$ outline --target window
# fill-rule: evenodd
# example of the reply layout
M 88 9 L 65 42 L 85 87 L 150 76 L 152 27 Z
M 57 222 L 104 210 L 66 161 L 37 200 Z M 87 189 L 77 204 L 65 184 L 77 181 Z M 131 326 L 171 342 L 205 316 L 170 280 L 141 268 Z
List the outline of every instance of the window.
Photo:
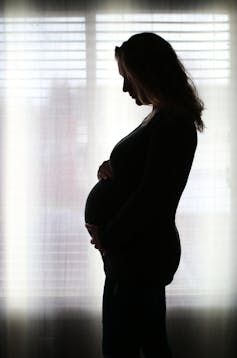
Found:
M 1 298 L 9 309 L 57 309 L 61 307 L 88 307 L 102 293 L 103 275 L 101 260 L 97 253 L 92 251 L 83 221 L 84 202 L 91 187 L 96 181 L 97 166 L 108 157 L 114 144 L 143 118 L 148 109 L 138 108 L 120 91 L 121 82 L 114 59 L 114 48 L 136 32 L 147 31 L 157 32 L 171 43 L 196 83 L 207 108 L 204 119 L 207 126 L 205 134 L 199 136 L 199 146 L 190 178 L 178 210 L 177 221 L 182 239 L 183 257 L 176 279 L 168 289 L 168 297 L 175 306 L 181 304 L 192 295 L 192 305 L 196 294 L 197 304 L 220 303 L 229 288 L 228 273 L 228 265 L 219 273 L 218 260 L 224 255 L 227 262 L 231 247 L 223 244 L 223 237 L 230 242 L 230 189 L 228 181 L 228 172 L 230 164 L 229 129 L 230 108 L 226 105 L 229 92 L 230 66 L 230 31 L 229 16 L 225 14 L 160 13 L 84 15 L 79 17 L 0 18 L 0 25 L 0 95 L 4 138 L 2 154 L 3 166 L 3 238 L 1 245 L 2 267 L 0 280 Z

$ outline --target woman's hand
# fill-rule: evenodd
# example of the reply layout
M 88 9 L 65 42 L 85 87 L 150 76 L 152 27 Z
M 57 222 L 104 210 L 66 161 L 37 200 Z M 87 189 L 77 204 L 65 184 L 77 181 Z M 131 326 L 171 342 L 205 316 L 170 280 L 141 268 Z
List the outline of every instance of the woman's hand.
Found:
M 90 242 L 94 245 L 94 247 L 100 251 L 103 256 L 106 254 L 105 250 L 103 249 L 99 239 L 98 236 L 98 226 L 91 224 L 85 224 L 86 227 L 88 231 L 92 238 Z
M 99 168 L 98 171 L 97 176 L 99 180 L 102 179 L 108 179 L 112 177 L 113 176 L 112 169 L 110 165 L 110 161 L 108 159 L 106 162 L 105 160 Z

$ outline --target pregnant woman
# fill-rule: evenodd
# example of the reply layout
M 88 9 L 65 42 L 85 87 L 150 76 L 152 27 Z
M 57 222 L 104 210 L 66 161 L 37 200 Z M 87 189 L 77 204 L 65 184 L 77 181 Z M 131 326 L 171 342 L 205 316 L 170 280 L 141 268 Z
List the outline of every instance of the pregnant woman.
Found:
M 166 332 L 166 313 L 165 286 L 170 284 L 178 267 L 181 253 L 179 236 L 175 223 L 176 210 L 190 172 L 197 144 L 197 130 L 202 131 L 204 127 L 201 117 L 203 104 L 171 45 L 158 35 L 151 33 L 141 33 L 133 36 L 120 47 L 114 49 L 120 75 L 124 78 L 123 91 L 128 92 L 137 105 L 151 105 L 151 112 L 138 127 L 115 145 L 108 160 L 101 165 L 98 171 L 98 182 L 88 196 L 85 211 L 86 226 L 92 238 L 91 243 L 101 252 L 106 276 L 103 299 L 103 336 L 102 349 L 105 358 L 137 358 L 142 356 L 146 358 L 171 357 Z

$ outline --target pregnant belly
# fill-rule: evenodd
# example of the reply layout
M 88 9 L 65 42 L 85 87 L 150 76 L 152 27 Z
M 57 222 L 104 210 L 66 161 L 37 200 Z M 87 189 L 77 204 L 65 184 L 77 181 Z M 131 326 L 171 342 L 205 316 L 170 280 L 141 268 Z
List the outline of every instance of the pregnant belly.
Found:
M 109 221 L 110 219 L 120 207 L 123 201 L 123 195 L 120 193 L 118 185 L 111 179 L 104 180 L 102 179 L 93 187 L 88 196 L 86 201 L 85 210 L 85 222 L 88 223 L 98 225 L 102 225 Z

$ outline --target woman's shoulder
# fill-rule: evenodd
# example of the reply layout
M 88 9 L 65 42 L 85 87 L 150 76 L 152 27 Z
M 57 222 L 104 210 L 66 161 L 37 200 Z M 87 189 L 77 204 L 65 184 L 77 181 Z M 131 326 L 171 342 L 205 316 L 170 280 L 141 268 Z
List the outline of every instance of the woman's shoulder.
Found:
M 161 127 L 166 128 L 172 130 L 172 128 L 176 129 L 185 130 L 195 130 L 196 132 L 195 121 L 194 116 L 189 112 L 185 110 L 176 108 L 162 108 L 156 113 L 150 122 L 153 128 L 157 127 Z
M 180 147 L 181 146 L 188 142 L 191 147 L 196 147 L 197 143 L 197 132 L 195 124 L 193 117 L 184 111 L 175 111 L 172 109 L 167 109 L 163 110 L 160 110 L 154 117 L 150 123 L 150 137 L 152 142 L 157 143 L 171 143 L 171 141 L 175 146 L 178 142 Z

